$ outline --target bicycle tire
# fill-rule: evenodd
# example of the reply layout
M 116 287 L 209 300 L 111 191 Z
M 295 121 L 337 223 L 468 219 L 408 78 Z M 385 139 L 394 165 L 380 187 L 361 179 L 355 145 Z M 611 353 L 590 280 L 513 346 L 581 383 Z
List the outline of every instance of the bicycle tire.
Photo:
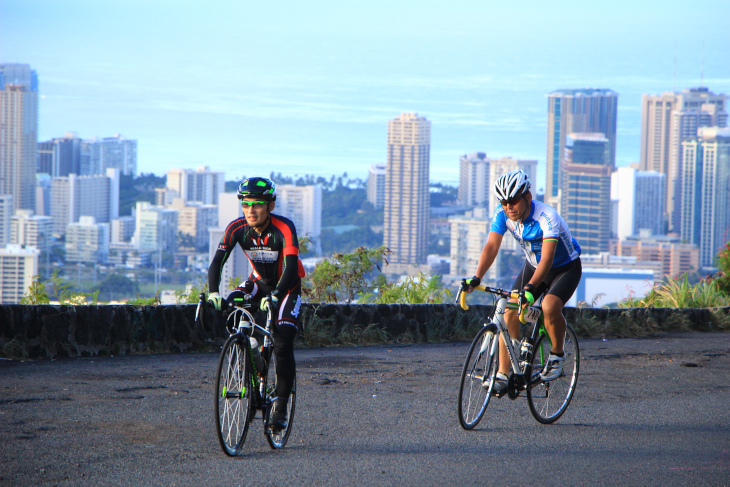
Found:
M 473 340 L 465 361 L 462 371 L 458 399 L 458 418 L 463 429 L 472 430 L 480 421 L 484 415 L 490 400 L 494 383 L 494 377 L 498 369 L 498 358 L 499 348 L 495 342 L 499 340 L 498 327 L 494 324 L 489 324 L 482 328 Z
M 236 456 L 240 451 L 245 441 L 252 412 L 252 392 L 249 359 L 249 348 L 246 342 L 248 338 L 237 335 L 233 335 L 226 340 L 220 355 L 217 370 L 215 392 L 215 417 L 217 436 L 221 447 L 228 456 Z
M 275 356 L 272 352 L 268 369 L 267 390 L 270 403 L 266 411 L 264 421 L 264 430 L 267 441 L 272 449 L 281 449 L 286 445 L 292 429 L 296 403 L 296 371 L 295 371 L 290 395 L 287 404 L 288 417 L 286 427 L 279 431 L 272 431 L 268 426 L 269 418 L 274 401 L 276 397 L 276 361 Z
M 527 397 L 530 410 L 535 419 L 542 424 L 551 424 L 558 420 L 569 406 L 576 389 L 580 366 L 580 352 L 577 337 L 571 326 L 567 324 L 564 349 L 565 359 L 563 367 L 563 374 L 555 380 L 544 382 L 540 381 L 538 377 L 543 368 L 551 349 L 551 343 L 548 335 L 544 334 L 539 337 L 535 345 L 532 363 L 532 377 L 539 380 L 527 388 Z

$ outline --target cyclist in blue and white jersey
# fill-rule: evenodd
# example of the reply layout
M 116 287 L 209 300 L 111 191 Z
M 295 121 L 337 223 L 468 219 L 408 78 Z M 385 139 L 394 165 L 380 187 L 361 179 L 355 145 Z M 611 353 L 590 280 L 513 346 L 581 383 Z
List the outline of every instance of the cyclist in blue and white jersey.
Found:
M 495 211 L 487 242 L 482 250 L 474 277 L 466 280 L 467 292 L 472 292 L 492 265 L 500 248 L 503 236 L 508 231 L 517 240 L 526 257 L 525 265 L 512 286 L 531 304 L 544 293 L 542 304 L 546 328 L 552 343 L 552 349 L 546 365 L 541 374 L 543 380 L 553 380 L 561 375 L 564 358 L 563 349 L 566 325 L 562 312 L 563 307 L 577 289 L 582 273 L 579 244 L 571 235 L 567 225 L 554 208 L 544 203 L 532 199 L 530 179 L 521 169 L 502 175 L 495 183 L 495 193 L 501 204 Z M 500 396 L 506 392 L 510 373 L 510 361 L 504 343 L 500 341 L 499 370 L 493 390 L 494 394 Z M 505 313 L 505 320 L 511 336 L 518 337 L 520 328 L 517 310 L 508 309 Z

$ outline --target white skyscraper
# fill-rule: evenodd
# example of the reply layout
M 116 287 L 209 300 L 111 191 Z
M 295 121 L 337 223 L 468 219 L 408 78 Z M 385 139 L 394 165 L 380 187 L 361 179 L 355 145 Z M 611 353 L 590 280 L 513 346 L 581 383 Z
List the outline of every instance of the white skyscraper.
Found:
M 369 167 L 366 191 L 368 201 L 372 204 L 374 208 L 379 209 L 383 208 L 385 197 L 385 188 L 386 168 L 386 164 L 376 164 Z
M 480 152 L 460 156 L 460 174 L 457 200 L 460 205 L 467 206 L 483 205 L 490 196 L 489 162 L 486 153 Z
M 426 263 L 426 252 L 429 234 L 430 204 L 429 183 L 431 123 L 424 117 L 420 117 L 414 113 L 404 113 L 388 122 L 387 159 L 384 215 L 384 245 L 393 252 L 389 260 L 391 273 L 410 273 L 415 270 L 415 266 Z
M 180 198 L 185 202 L 197 202 L 205 204 L 218 204 L 218 194 L 225 192 L 225 173 L 212 171 L 206 166 L 200 166 L 195 171 L 187 169 L 172 169 L 167 172 L 167 178 L 166 187 L 175 192 L 174 197 Z
M 132 216 L 125 216 L 111 220 L 111 243 L 130 243 L 134 233 L 136 221 L 136 218 Z
M 81 216 L 93 216 L 98 223 L 108 223 L 118 217 L 119 207 L 119 171 L 113 168 L 108 170 L 106 176 L 79 176 L 72 174 L 66 177 L 53 178 L 51 185 L 51 201 L 50 210 L 51 216 L 54 220 L 54 230 L 58 235 L 63 235 L 68 224 L 78 222 Z
M 700 267 L 711 268 L 714 264 L 714 260 L 718 252 L 730 238 L 730 128 L 709 127 L 699 129 L 697 138 L 683 142 L 682 209 L 681 227 L 682 231 L 682 240 L 698 245 L 700 249 Z
M 476 208 L 463 215 L 448 217 L 450 225 L 451 240 L 450 249 L 450 275 L 472 276 L 476 271 L 479 257 L 486 242 L 491 222 L 491 216 L 487 214 L 487 208 Z
M 43 252 L 49 252 L 52 244 L 53 225 L 53 221 L 52 217 L 34 215 L 33 210 L 17 210 L 11 220 L 11 228 L 10 243 L 37 248 Z
M 132 238 L 133 245 L 141 250 L 154 251 L 160 251 L 172 254 L 177 250 L 177 219 L 178 211 L 175 209 L 168 209 L 161 207 L 151 205 L 147 202 L 137 202 L 135 213 L 136 217 L 135 232 Z
M 128 139 L 118 134 L 113 137 L 108 137 L 100 139 L 93 138 L 85 141 L 82 145 L 82 160 L 81 165 L 85 167 L 80 171 L 84 174 L 98 175 L 107 173 L 107 169 L 112 168 L 119 169 L 122 174 L 135 176 L 137 171 L 137 141 Z M 88 157 L 88 170 L 86 167 L 85 157 Z
M 611 174 L 611 200 L 616 208 L 612 215 L 612 233 L 615 237 L 623 240 L 632 235 L 638 235 L 641 229 L 648 229 L 652 235 L 663 235 L 663 224 L 665 193 L 665 181 L 666 175 L 653 171 L 641 171 L 627 166 L 619 168 Z
M 0 283 L 0 304 L 18 304 L 33 282 L 33 277 L 39 274 L 38 259 L 40 253 L 38 249 L 30 247 L 25 247 L 15 244 L 9 244 L 4 247 L 0 247 L 0 269 L 2 269 L 2 279 Z
M 94 217 L 90 216 L 82 216 L 78 222 L 68 224 L 66 232 L 66 241 L 65 245 L 66 257 L 66 262 L 99 263 L 106 263 L 109 255 L 110 233 L 109 223 L 96 223 Z
M 277 185 L 277 195 L 276 206 L 274 213 L 281 215 L 291 220 L 294 224 L 299 238 L 308 235 L 316 239 L 321 235 L 322 201 L 322 190 L 320 186 L 316 185 L 307 186 Z

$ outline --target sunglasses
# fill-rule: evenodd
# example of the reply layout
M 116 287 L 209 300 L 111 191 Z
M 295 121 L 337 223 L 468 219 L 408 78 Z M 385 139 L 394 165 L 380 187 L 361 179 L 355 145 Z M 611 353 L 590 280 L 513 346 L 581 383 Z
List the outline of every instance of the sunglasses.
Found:
M 267 207 L 268 206 L 268 202 L 262 201 L 249 201 L 241 200 L 241 203 L 244 208 L 262 209 Z
M 507 200 L 501 200 L 500 202 L 503 207 L 508 205 L 513 206 L 517 205 L 519 202 L 523 197 L 523 195 L 520 195 Z

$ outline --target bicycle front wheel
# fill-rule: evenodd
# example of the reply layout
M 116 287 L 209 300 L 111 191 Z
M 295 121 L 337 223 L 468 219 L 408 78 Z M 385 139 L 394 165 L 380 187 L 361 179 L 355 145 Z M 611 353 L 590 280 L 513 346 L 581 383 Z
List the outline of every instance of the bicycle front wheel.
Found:
M 224 452 L 231 457 L 238 454 L 244 444 L 252 411 L 251 397 L 252 392 L 250 372 L 248 338 L 234 335 L 227 339 L 223 347 L 218 363 L 215 395 L 215 417 L 218 440 Z
M 269 418 L 274 401 L 276 397 L 276 361 L 275 356 L 272 352 L 268 372 L 267 387 L 270 405 L 267 409 L 264 423 L 266 439 L 272 449 L 280 449 L 284 447 L 288 439 L 291 432 L 296 404 L 296 392 L 297 388 L 296 377 L 296 371 L 292 383 L 292 388 L 287 405 L 287 411 L 288 415 L 285 428 L 278 431 L 272 431 L 268 426 Z
M 461 426 L 467 430 L 473 429 L 483 417 L 489 403 L 496 373 L 498 368 L 498 341 L 499 337 L 497 326 L 492 323 L 482 328 L 475 338 L 472 343 L 462 370 L 458 401 L 458 415 Z
M 539 337 L 534 348 L 534 353 L 532 363 L 532 379 L 534 383 L 528 386 L 527 391 L 528 404 L 531 412 L 537 421 L 544 424 L 551 424 L 558 420 L 566 410 L 574 394 L 579 373 L 580 356 L 577 337 L 571 326 L 567 324 L 564 348 L 565 358 L 562 374 L 556 379 L 546 382 L 540 380 L 539 375 L 546 363 L 551 349 L 551 343 L 548 335 L 544 334 Z

